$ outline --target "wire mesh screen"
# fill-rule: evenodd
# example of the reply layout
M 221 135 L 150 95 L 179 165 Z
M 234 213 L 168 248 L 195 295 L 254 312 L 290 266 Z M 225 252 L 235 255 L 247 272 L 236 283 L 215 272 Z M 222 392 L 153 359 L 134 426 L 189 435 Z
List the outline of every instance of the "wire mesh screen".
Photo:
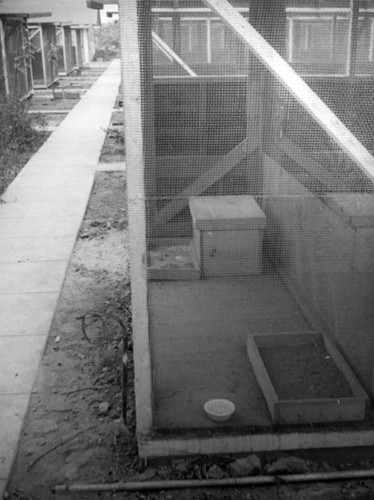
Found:
M 288 62 L 291 76 L 293 68 L 336 116 L 333 122 L 322 113 L 315 113 L 313 102 L 300 95 L 297 78 L 284 85 L 276 69 L 253 56 L 251 42 L 245 42 L 214 7 L 214 2 L 153 0 L 151 12 L 139 11 L 143 88 L 143 125 L 145 144 L 145 184 L 147 215 L 147 256 L 151 351 L 155 394 L 154 415 L 158 429 L 211 427 L 217 425 L 202 410 L 205 401 L 219 397 L 233 401 L 237 409 L 230 426 L 267 426 L 275 423 L 321 423 L 365 419 L 365 408 L 357 401 L 347 413 L 339 400 L 358 397 L 363 388 L 373 395 L 374 313 L 374 200 L 373 196 L 374 162 L 363 162 L 361 145 L 369 152 L 374 150 L 372 128 L 374 107 L 372 74 L 374 1 L 358 2 L 359 8 L 351 9 L 348 1 L 231 2 L 231 7 L 249 21 Z M 276 412 L 269 401 L 259 367 L 264 367 L 279 399 L 305 400 L 305 411 Z M 361 144 L 344 143 L 345 126 Z M 325 400 L 316 411 L 311 411 L 310 400 Z

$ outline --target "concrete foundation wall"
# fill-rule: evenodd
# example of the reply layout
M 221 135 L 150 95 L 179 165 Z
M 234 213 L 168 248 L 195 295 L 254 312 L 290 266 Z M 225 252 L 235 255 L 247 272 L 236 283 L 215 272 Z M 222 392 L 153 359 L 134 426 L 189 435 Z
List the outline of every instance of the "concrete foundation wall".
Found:
M 289 286 L 298 302 L 316 319 L 316 324 L 333 334 L 347 359 L 367 390 L 374 396 L 374 369 L 372 361 L 374 354 L 374 227 L 372 227 L 371 198 L 366 198 L 365 216 L 355 218 L 355 211 L 362 210 L 362 203 L 352 203 L 355 197 L 360 201 L 361 194 L 332 195 L 321 198 L 314 196 L 302 185 L 269 157 L 265 157 L 264 178 L 264 194 L 268 196 L 263 202 L 263 210 L 268 218 L 268 224 L 265 236 L 265 250 Z

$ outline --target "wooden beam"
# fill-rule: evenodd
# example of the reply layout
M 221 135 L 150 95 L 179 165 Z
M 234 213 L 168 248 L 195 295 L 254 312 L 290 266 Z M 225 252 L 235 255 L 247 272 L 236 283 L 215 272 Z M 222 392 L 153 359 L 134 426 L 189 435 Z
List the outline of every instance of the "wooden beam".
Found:
M 249 48 L 270 71 L 286 88 L 327 133 L 365 174 L 374 183 L 374 158 L 370 153 L 330 109 L 281 56 L 277 52 L 246 20 L 227 0 L 202 0 L 205 4 L 213 10 L 223 21 Z
M 138 4 L 138 17 L 139 21 L 138 25 L 140 56 L 141 88 L 143 138 L 144 172 L 145 193 L 147 197 L 152 197 L 157 195 L 157 183 L 155 167 L 156 148 L 155 131 L 154 93 L 153 76 L 153 57 L 151 0 L 144 0 Z M 156 208 L 150 205 L 148 209 L 153 210 Z
M 132 300 L 132 313 L 136 410 L 137 432 L 138 436 L 144 436 L 152 431 L 152 383 L 147 296 L 146 255 L 146 226 L 144 180 L 144 165 L 142 123 L 140 54 L 138 32 L 137 0 L 119 0 L 119 13 L 121 52 L 121 74 L 124 98 L 125 132 L 128 194 L 129 229 L 130 243 L 130 269 Z
M 248 141 L 244 140 L 224 157 L 213 167 L 203 174 L 187 188 L 178 195 L 178 197 L 173 200 L 157 213 L 153 224 L 160 225 L 164 225 L 188 205 L 188 197 L 193 196 L 199 196 L 240 162 L 248 156 Z M 251 152 L 255 150 L 258 144 L 252 144 Z
M 247 136 L 250 140 L 256 134 L 259 138 L 259 147 L 257 155 L 252 160 L 247 172 L 248 193 L 261 195 L 263 190 L 263 153 L 272 151 L 281 134 L 283 120 L 280 85 L 263 65 L 254 55 L 250 54 L 247 96 Z M 286 11 L 285 0 L 268 0 L 265 5 L 263 0 L 250 0 L 249 22 L 267 41 L 273 47 L 284 57 L 286 52 Z
M 152 33 L 152 37 L 155 44 L 169 57 L 169 56 L 183 68 L 189 75 L 193 77 L 197 77 L 197 75 L 183 60 L 177 53 L 173 50 L 153 31 Z

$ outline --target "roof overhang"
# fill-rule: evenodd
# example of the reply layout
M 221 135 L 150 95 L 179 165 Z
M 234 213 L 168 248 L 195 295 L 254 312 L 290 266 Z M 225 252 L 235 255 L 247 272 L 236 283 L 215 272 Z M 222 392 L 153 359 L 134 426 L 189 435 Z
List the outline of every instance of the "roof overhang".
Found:
M 94 9 L 102 9 L 104 4 L 106 3 L 110 4 L 111 3 L 118 3 L 118 2 L 114 0 L 114 1 L 108 2 L 97 0 L 86 0 L 87 6 L 88 7 Z
M 0 5 L 0 16 L 5 17 L 18 17 L 29 18 L 29 19 L 42 17 L 43 18 L 51 17 L 52 13 L 50 12 L 33 13 L 23 12 L 6 12 L 1 10 L 1 3 Z

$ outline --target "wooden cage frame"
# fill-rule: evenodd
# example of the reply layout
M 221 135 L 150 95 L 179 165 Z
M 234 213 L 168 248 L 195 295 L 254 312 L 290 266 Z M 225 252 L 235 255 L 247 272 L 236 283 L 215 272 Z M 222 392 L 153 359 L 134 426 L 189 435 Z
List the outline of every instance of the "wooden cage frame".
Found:
M 154 155 L 154 143 L 152 81 L 150 62 L 151 31 L 149 27 L 151 0 L 141 0 L 139 11 L 137 0 L 118 0 L 122 55 L 122 75 L 125 115 L 132 118 L 125 120 L 126 158 L 128 188 L 132 302 L 137 428 L 139 452 L 143 457 L 194 454 L 261 452 L 354 447 L 361 446 L 374 446 L 374 430 L 342 432 L 331 431 L 291 432 L 278 433 L 274 432 L 249 435 L 224 435 L 207 437 L 159 436 L 153 430 L 152 407 L 153 398 L 148 307 L 147 268 L 147 254 L 145 202 L 146 195 L 152 194 L 152 184 L 150 164 Z M 256 57 L 291 94 L 364 173 L 374 183 L 374 159 L 368 151 L 272 47 L 226 0 L 202 0 L 241 39 Z M 267 116 L 263 125 L 268 132 L 272 116 Z M 148 108 L 147 119 L 142 116 L 142 105 Z M 145 188 L 144 181 L 145 173 L 150 184 Z M 255 124 L 249 120 L 248 134 Z M 140 38 L 139 30 L 144 30 Z M 281 146 L 287 149 L 287 143 Z

